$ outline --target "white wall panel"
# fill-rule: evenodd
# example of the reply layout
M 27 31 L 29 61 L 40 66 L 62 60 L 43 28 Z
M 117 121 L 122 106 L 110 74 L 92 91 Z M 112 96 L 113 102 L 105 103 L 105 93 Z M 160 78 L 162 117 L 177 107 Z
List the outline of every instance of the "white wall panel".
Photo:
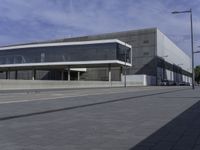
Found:
M 186 54 L 179 48 L 167 37 L 161 32 L 157 29 L 157 56 L 164 58 L 165 60 L 166 61 L 172 64 L 175 64 L 179 66 L 185 70 L 189 72 L 193 72 L 191 70 L 191 61 L 190 57 Z

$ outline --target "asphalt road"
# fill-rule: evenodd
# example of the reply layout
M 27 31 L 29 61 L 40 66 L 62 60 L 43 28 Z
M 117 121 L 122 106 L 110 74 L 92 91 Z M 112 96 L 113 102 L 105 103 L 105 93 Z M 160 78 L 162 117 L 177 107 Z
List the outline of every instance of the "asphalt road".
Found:
M 114 88 L 61 90 L 46 90 L 40 91 L 36 90 L 28 91 L 4 91 L 0 92 L 0 150 L 200 150 L 200 87 L 194 91 L 189 87 L 135 87 L 133 88 Z

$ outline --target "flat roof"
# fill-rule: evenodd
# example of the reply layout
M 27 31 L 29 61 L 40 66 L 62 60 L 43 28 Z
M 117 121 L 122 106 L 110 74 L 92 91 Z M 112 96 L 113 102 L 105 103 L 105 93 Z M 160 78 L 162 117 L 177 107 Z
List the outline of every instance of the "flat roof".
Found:
M 0 47 L 0 50 L 9 50 L 18 49 L 29 48 L 44 47 L 62 46 L 80 45 L 98 44 L 109 43 L 118 43 L 127 47 L 132 48 L 132 46 L 124 42 L 117 39 L 108 39 L 106 40 L 99 40 L 87 41 L 71 42 L 59 42 L 53 43 L 49 42 L 51 43 L 34 44 L 23 45 L 11 46 Z

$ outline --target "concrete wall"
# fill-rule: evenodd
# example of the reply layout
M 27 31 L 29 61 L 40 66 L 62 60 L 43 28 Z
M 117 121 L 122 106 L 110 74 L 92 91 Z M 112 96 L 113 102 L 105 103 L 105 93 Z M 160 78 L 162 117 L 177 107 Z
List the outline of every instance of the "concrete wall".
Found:
M 158 29 L 157 31 L 157 56 L 162 57 L 166 61 L 172 64 L 175 64 L 179 66 L 185 70 L 189 72 L 192 72 L 191 62 L 191 58 L 179 48 L 167 37 L 161 32 Z M 167 56 L 169 57 L 164 57 Z
M 62 42 L 81 41 L 92 40 L 111 39 L 118 39 L 131 45 L 132 47 L 133 53 L 132 55 L 133 65 L 129 70 L 128 68 L 127 74 L 133 75 L 134 74 L 144 74 L 156 76 L 155 61 L 154 62 L 156 43 L 156 28 L 152 28 L 150 29 L 135 30 L 120 32 L 103 34 L 88 36 L 79 37 L 63 39 L 62 40 L 52 41 L 55 42 Z M 91 69 L 90 69 L 90 71 L 96 71 Z
M 124 76 L 122 76 L 122 81 L 114 81 L 110 82 L 106 81 L 53 81 L 33 80 L 0 80 L 0 90 L 11 90 L 30 89 L 49 89 L 76 88 L 81 88 L 108 87 L 123 87 L 124 85 Z M 142 86 L 155 85 L 156 81 L 154 76 L 140 75 L 127 75 L 127 86 Z
M 49 41 L 50 42 L 65 42 L 94 40 L 109 39 L 118 39 L 131 45 L 133 50 L 132 57 L 132 62 L 133 66 L 127 69 L 127 71 L 126 71 L 128 75 L 141 74 L 145 74 L 151 76 L 156 76 L 156 64 L 155 60 L 156 36 L 156 28 L 152 28 L 148 29 L 134 30 L 113 33 L 101 34 L 97 35 L 87 36 L 73 38 L 61 39 L 63 40 Z M 100 81 L 104 81 L 108 80 L 108 68 L 88 68 L 87 72 L 81 74 L 81 80 L 85 80 L 89 81 L 93 80 Z M 45 79 L 59 80 L 59 78 L 58 78 L 54 78 L 54 74 L 56 73 L 51 74 L 51 72 L 45 71 L 36 71 L 38 72 L 36 78 L 37 79 L 42 79 L 47 80 Z M 116 81 L 120 81 L 121 72 L 121 68 L 119 67 L 117 68 L 113 68 L 112 71 L 112 80 Z M 6 75 L 0 74 L 0 76 L 4 76 Z M 18 75 L 21 80 L 20 76 L 22 76 L 23 75 Z M 59 70 L 58 72 L 58 77 L 59 77 Z M 23 73 L 26 74 L 26 72 Z M 13 79 L 15 78 L 10 78 Z
M 155 76 L 139 75 L 128 75 L 126 76 L 127 86 L 143 86 L 156 85 L 156 78 Z M 126 77 L 122 76 L 122 82 L 124 83 L 125 78 Z
M 69 38 L 59 40 L 49 41 L 47 42 L 63 42 L 82 41 L 86 41 L 108 39 L 118 39 L 131 45 L 133 50 L 132 57 L 133 63 L 132 67 L 128 68 L 126 72 L 128 76 L 129 75 L 137 75 L 135 74 L 143 75 L 147 75 L 147 80 L 144 82 L 149 82 L 154 84 L 151 79 L 158 78 L 160 83 L 164 78 L 166 76 L 168 80 L 173 80 L 181 78 L 184 82 L 184 80 L 191 80 L 186 78 L 189 76 L 191 71 L 191 61 L 189 57 L 161 32 L 155 28 L 151 28 L 149 29 L 134 30 L 121 32 L 103 34 L 88 36 Z M 108 80 L 108 68 L 89 68 L 87 71 L 81 74 L 81 80 L 94 81 L 104 81 Z M 122 71 L 124 75 L 124 71 L 119 67 L 112 70 L 112 80 L 120 81 L 121 71 Z M 38 74 L 44 78 L 52 76 L 52 79 L 59 80 L 58 78 L 54 78 L 54 76 L 59 76 L 59 72 L 58 75 L 56 75 L 47 72 L 44 76 L 44 72 L 40 72 L 42 73 Z M 174 72 L 174 64 L 181 67 L 176 67 Z M 138 80 L 139 86 L 141 81 L 139 78 Z M 135 77 L 133 78 L 130 76 L 135 83 Z M 183 76 L 178 75 L 183 72 Z M 182 72 L 181 68 L 185 69 Z M 130 85 L 132 83 L 130 79 Z M 4 76 L 6 74 L 1 74 Z
M 179 81 L 190 80 L 183 76 L 190 76 L 191 68 L 191 61 L 189 56 L 187 55 L 180 49 L 168 38 L 161 32 L 156 28 L 151 28 L 149 29 L 133 30 L 129 31 L 112 33 L 103 34 L 88 36 L 70 38 L 54 41 L 52 42 L 59 42 L 82 41 L 89 40 L 112 39 L 118 39 L 127 43 L 131 45 L 133 50 L 132 58 L 133 62 L 133 66 L 127 69 L 127 75 L 144 74 L 151 76 L 157 77 L 158 79 L 157 83 L 162 81 L 165 77 L 169 80 L 175 80 Z M 97 75 L 100 80 L 99 74 L 105 74 L 101 71 L 98 71 L 98 69 L 90 69 L 87 75 L 88 79 L 93 78 L 93 76 L 97 77 Z M 106 68 L 104 71 L 106 75 Z
M 191 82 L 191 74 L 192 70 L 191 63 L 191 58 L 179 48 L 167 37 L 161 32 L 157 29 L 157 42 L 156 55 L 158 56 L 157 72 L 157 83 L 160 84 L 164 79 L 167 80 L 175 82 L 177 84 L 183 81 L 184 82 Z
M 124 85 L 122 82 L 110 82 L 112 83 L 101 81 L 49 81 L 33 80 L 35 81 L 29 80 L 0 80 L 0 90 L 21 89 L 52 89 L 69 88 L 85 88 L 102 87 L 120 87 Z

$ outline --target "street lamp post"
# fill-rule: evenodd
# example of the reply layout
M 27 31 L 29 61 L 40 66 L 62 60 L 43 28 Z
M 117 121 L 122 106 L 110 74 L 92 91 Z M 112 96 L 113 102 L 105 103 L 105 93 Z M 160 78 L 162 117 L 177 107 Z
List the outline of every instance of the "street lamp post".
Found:
M 175 11 L 171 13 L 173 14 L 186 13 L 190 13 L 190 17 L 191 29 L 191 44 L 192 58 L 192 89 L 195 89 L 194 82 L 194 56 L 193 41 L 193 26 L 192 13 L 192 9 L 185 11 Z

